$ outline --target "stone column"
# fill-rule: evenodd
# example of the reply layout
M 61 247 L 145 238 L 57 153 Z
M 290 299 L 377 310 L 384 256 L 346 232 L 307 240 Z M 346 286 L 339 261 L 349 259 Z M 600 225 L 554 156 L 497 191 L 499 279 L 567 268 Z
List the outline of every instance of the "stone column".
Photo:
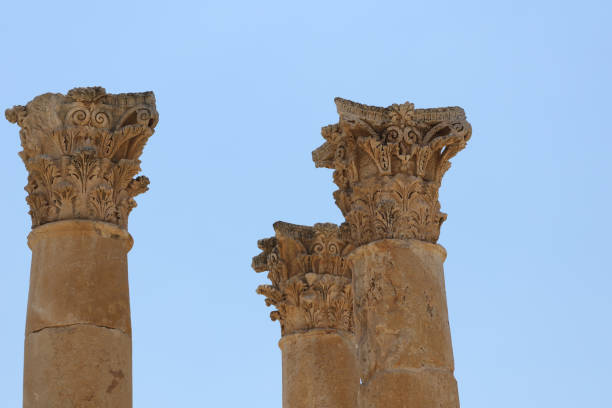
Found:
M 359 373 L 357 367 L 353 331 L 351 274 L 342 255 L 351 248 L 341 237 L 338 227 L 333 224 L 317 224 L 313 227 L 300 226 L 277 221 L 274 225 L 276 237 L 260 240 L 258 244 L 263 253 L 253 258 L 253 268 L 258 272 L 269 271 L 268 277 L 273 284 L 260 286 L 256 292 L 266 296 L 266 304 L 276 306 L 277 310 L 271 313 L 272 320 L 280 320 L 282 337 L 279 343 L 282 353 L 283 397 L 283 408 L 356 408 L 359 383 Z
M 129 408 L 132 404 L 131 333 L 128 281 L 127 254 L 133 243 L 127 230 L 128 214 L 137 205 L 132 197 L 147 190 L 149 182 L 145 176 L 135 177 L 140 170 L 139 158 L 146 142 L 153 133 L 158 118 L 153 92 L 111 95 L 102 88 L 75 88 L 65 95 L 49 93 L 36 97 L 25 106 L 17 106 L 6 111 L 6 119 L 21 126 L 20 135 L 23 150 L 20 154 L 29 173 L 26 189 L 33 229 L 28 238 L 32 259 L 26 327 L 23 407 L 28 408 L 108 407 Z
M 340 118 L 339 123 L 321 129 L 326 142 L 312 154 L 317 167 L 335 168 L 334 181 L 340 188 L 333 195 L 346 220 L 342 226 L 350 231 L 350 240 L 356 247 L 347 258 L 350 263 L 354 288 L 355 331 L 361 379 L 358 406 L 362 408 L 459 408 L 444 282 L 443 267 L 446 251 L 436 243 L 445 214 L 440 212 L 438 192 L 443 175 L 450 167 L 449 159 L 464 148 L 471 135 L 471 128 L 461 108 L 417 109 L 410 103 L 382 108 L 363 105 L 341 99 L 335 99 Z

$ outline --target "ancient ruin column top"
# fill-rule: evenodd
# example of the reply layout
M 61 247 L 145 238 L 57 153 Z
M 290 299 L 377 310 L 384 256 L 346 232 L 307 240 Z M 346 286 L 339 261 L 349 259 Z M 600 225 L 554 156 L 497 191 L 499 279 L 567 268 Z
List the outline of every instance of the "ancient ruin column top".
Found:
M 253 258 L 252 268 L 257 272 L 269 271 L 268 275 L 271 285 L 260 285 L 257 289 L 257 293 L 266 296 L 266 304 L 276 306 L 277 310 L 270 314 L 272 320 L 280 320 L 282 335 L 305 332 L 314 329 L 327 329 L 342 330 L 348 332 L 352 331 L 352 297 L 351 274 L 344 256 L 352 247 L 342 237 L 339 228 L 334 224 L 326 223 L 316 224 L 312 227 L 280 222 L 274 223 L 275 237 L 259 240 L 257 245 L 264 252 Z
M 133 197 L 148 190 L 149 179 L 143 176 L 135 177 L 140 171 L 140 156 L 148 139 L 153 133 L 158 120 L 153 92 L 116 94 L 107 94 L 103 87 L 74 88 L 65 95 L 49 93 L 37 96 L 25 106 L 16 106 L 5 111 L 8 121 L 19 124 L 22 149 L 20 155 L 29 173 L 26 189 L 33 227 L 60 220 L 77 219 L 87 219 L 112 223 L 126 230 L 129 212 L 137 205 Z
M 339 123 L 322 128 L 322 134 L 326 142 L 313 152 L 313 159 L 317 167 L 334 168 L 334 182 L 340 189 L 333 194 L 337 203 L 347 221 L 353 241 L 358 245 L 384 238 L 415 239 L 433 242 L 438 240 L 440 225 L 447 216 L 439 211 L 438 192 L 443 175 L 450 167 L 449 160 L 465 147 L 471 135 L 471 126 L 466 120 L 465 112 L 459 107 L 427 109 L 415 109 L 413 103 L 395 104 L 386 108 L 363 105 L 336 97 L 335 101 L 340 118 Z

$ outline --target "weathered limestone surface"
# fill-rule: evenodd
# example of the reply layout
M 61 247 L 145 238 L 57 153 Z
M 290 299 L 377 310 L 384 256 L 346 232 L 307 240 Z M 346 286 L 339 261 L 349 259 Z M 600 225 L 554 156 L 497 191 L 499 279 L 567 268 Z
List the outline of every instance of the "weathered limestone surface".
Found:
M 356 247 L 348 257 L 353 274 L 356 337 L 361 381 L 358 403 L 359 408 L 455 408 L 459 406 L 457 388 L 453 373 L 453 359 L 443 274 L 444 249 L 436 244 L 445 215 L 440 210 L 438 191 L 443 175 L 450 167 L 450 159 L 464 148 L 471 135 L 471 128 L 461 108 L 415 109 L 411 103 L 382 108 L 363 105 L 337 98 L 336 103 L 340 117 L 339 123 L 321 129 L 326 142 L 312 154 L 317 167 L 334 168 L 334 181 L 339 188 L 334 197 L 346 220 L 342 227 L 349 231 L 350 241 Z
M 447 253 L 441 246 L 417 240 L 399 240 L 385 239 L 361 246 L 351 253 L 349 258 L 354 266 L 353 272 L 355 299 L 356 336 L 359 340 L 358 351 L 362 379 L 361 400 L 362 407 L 402 407 L 445 408 L 458 407 L 457 387 L 453 374 L 454 366 L 444 282 L 443 263 Z
M 112 224 L 97 221 L 77 220 L 67 220 L 50 223 L 36 228 L 30 233 L 28 242 L 32 252 L 28 309 L 26 325 L 26 335 L 46 328 L 82 324 L 89 324 L 117 329 L 129 336 L 131 332 L 129 298 L 127 254 L 132 245 L 132 238 L 126 231 Z
M 25 342 L 26 352 L 24 366 L 24 407 L 67 408 L 132 407 L 132 395 L 131 336 L 118 330 L 87 324 L 48 328 L 27 335 Z
M 354 408 L 356 404 L 359 377 L 356 363 L 354 338 L 352 334 L 336 330 L 314 329 L 303 333 L 296 333 L 282 337 L 279 343 L 282 353 L 283 381 L 283 407 L 300 408 L 322 408 L 329 407 Z
M 354 244 L 358 245 L 386 238 L 416 239 L 435 243 L 439 236 L 440 227 L 447 215 L 439 211 L 438 191 L 443 176 L 450 167 L 450 159 L 464 148 L 471 135 L 471 127 L 465 119 L 465 112 L 460 108 L 414 109 L 414 105 L 410 103 L 382 108 L 363 105 L 337 98 L 336 103 L 340 119 L 339 123 L 322 128 L 322 135 L 327 141 L 313 152 L 313 159 L 317 167 L 334 168 L 334 182 L 340 188 L 334 194 L 337 204 L 345 217 Z
M 23 150 L 20 154 L 28 171 L 27 197 L 33 226 L 28 242 L 33 254 L 32 259 L 26 328 L 24 382 L 24 408 L 56 408 L 97 407 L 128 408 L 132 406 L 131 331 L 127 259 L 127 254 L 133 243 L 127 229 L 128 215 L 135 206 L 134 196 L 147 190 L 148 180 L 145 176 L 135 177 L 140 170 L 139 157 L 147 140 L 153 133 L 158 118 L 153 92 L 111 95 L 102 88 L 75 88 L 66 94 L 43 94 L 24 106 L 17 106 L 6 111 L 6 119 L 21 126 L 20 135 Z
M 129 213 L 137 205 L 132 197 L 146 191 L 149 181 L 145 176 L 134 177 L 140 170 L 140 156 L 148 139 L 153 133 L 158 119 L 153 92 L 110 95 L 102 87 L 91 88 L 75 88 L 66 95 L 49 93 L 36 97 L 25 106 L 16 106 L 6 111 L 6 117 L 10 122 L 19 124 L 22 149 L 20 155 L 29 173 L 26 189 L 33 227 L 54 221 L 66 219 L 86 219 L 112 222 L 126 229 Z
M 283 336 L 279 343 L 283 356 L 283 408 L 356 408 L 359 379 L 353 330 L 351 273 L 343 256 L 351 248 L 343 238 L 337 226 L 333 224 L 316 224 L 313 228 L 278 222 L 273 225 L 277 236 L 262 240 L 258 243 L 263 252 L 253 259 L 253 268 L 258 272 L 269 271 L 268 276 L 272 284 L 259 286 L 257 292 L 266 296 L 266 304 L 276 306 L 277 310 L 271 313 L 271 319 L 280 321 Z

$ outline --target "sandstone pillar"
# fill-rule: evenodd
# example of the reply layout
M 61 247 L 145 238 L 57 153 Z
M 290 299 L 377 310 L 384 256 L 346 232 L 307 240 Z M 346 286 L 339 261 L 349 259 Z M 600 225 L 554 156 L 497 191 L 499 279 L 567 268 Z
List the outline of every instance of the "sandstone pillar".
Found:
M 317 167 L 335 168 L 334 181 L 340 189 L 333 194 L 346 220 L 343 227 L 349 230 L 351 243 L 357 247 L 347 257 L 351 267 L 354 290 L 355 331 L 361 380 L 358 402 L 359 408 L 459 408 L 457 387 L 453 372 L 454 367 L 443 274 L 444 249 L 436 243 L 442 223 L 447 216 L 439 211 L 438 191 L 443 176 L 450 166 L 449 159 L 464 148 L 471 135 L 471 128 L 461 108 L 417 109 L 410 103 L 382 108 L 367 106 L 336 98 L 340 122 L 322 129 L 326 143 L 312 153 Z
M 6 111 L 6 119 L 21 126 L 20 135 L 23 150 L 20 154 L 29 173 L 26 189 L 33 229 L 27 241 L 32 251 L 32 261 L 26 327 L 23 407 L 28 408 L 68 408 L 97 407 L 128 408 L 132 406 L 131 331 L 128 282 L 127 254 L 133 243 L 127 230 L 128 214 L 137 205 L 132 197 L 147 190 L 149 181 L 143 176 L 133 178 L 140 170 L 139 157 L 157 122 L 154 94 L 150 92 L 144 93 L 110 95 L 102 88 L 75 88 L 66 94 L 45 94 L 37 97 L 25 106 L 17 106 Z
M 278 222 L 274 224 L 276 237 L 260 240 L 258 244 L 263 253 L 253 259 L 253 268 L 258 272 L 267 271 L 272 284 L 260 286 L 256 292 L 266 296 L 266 304 L 276 306 L 277 310 L 271 313 L 272 320 L 280 320 L 282 337 L 279 343 L 282 353 L 283 387 L 283 408 L 356 408 L 359 378 L 353 332 L 351 275 L 343 254 L 351 248 L 341 237 L 337 226 L 333 224 L 316 224 L 313 228 Z

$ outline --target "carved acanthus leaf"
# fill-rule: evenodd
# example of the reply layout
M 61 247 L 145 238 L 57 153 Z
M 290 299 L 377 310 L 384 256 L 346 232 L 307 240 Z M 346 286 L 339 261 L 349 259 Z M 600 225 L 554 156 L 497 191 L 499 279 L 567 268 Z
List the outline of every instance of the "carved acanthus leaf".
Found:
M 272 320 L 280 320 L 282 335 L 318 328 L 326 328 L 352 331 L 352 298 L 351 275 L 344 255 L 353 248 L 343 239 L 339 228 L 333 224 L 317 224 L 313 227 L 308 227 L 279 222 L 274 224 L 276 237 L 258 241 L 258 246 L 264 251 L 253 259 L 253 268 L 258 272 L 268 271 L 268 277 L 272 284 L 258 286 L 257 293 L 266 296 L 266 306 L 274 305 L 278 309 L 271 313 Z
M 414 109 L 414 105 L 410 103 L 383 108 L 364 105 L 337 98 L 336 103 L 340 117 L 339 123 L 322 128 L 322 135 L 327 141 L 313 152 L 313 159 L 317 167 L 334 168 L 334 181 L 340 189 L 335 194 L 336 202 L 343 212 L 355 243 L 360 245 L 381 238 L 413 238 L 434 242 L 438 239 L 441 222 L 445 219 L 445 215 L 439 212 L 438 191 L 443 175 L 450 167 L 449 160 L 464 148 L 471 135 L 471 126 L 466 120 L 464 111 L 457 107 L 430 109 Z
M 155 106 L 155 98 L 152 92 L 110 95 L 101 87 L 71 89 L 65 96 L 61 94 L 45 94 L 35 98 L 25 106 L 16 106 L 6 111 L 6 119 L 21 126 L 20 136 L 23 149 L 20 155 L 29 173 L 26 189 L 32 217 L 33 227 L 57 220 L 76 218 L 100 220 L 115 223 L 126 229 L 129 213 L 136 205 L 133 197 L 147 190 L 149 182 L 145 176 L 135 177 L 140 170 L 139 157 L 145 144 L 154 131 L 158 116 Z

